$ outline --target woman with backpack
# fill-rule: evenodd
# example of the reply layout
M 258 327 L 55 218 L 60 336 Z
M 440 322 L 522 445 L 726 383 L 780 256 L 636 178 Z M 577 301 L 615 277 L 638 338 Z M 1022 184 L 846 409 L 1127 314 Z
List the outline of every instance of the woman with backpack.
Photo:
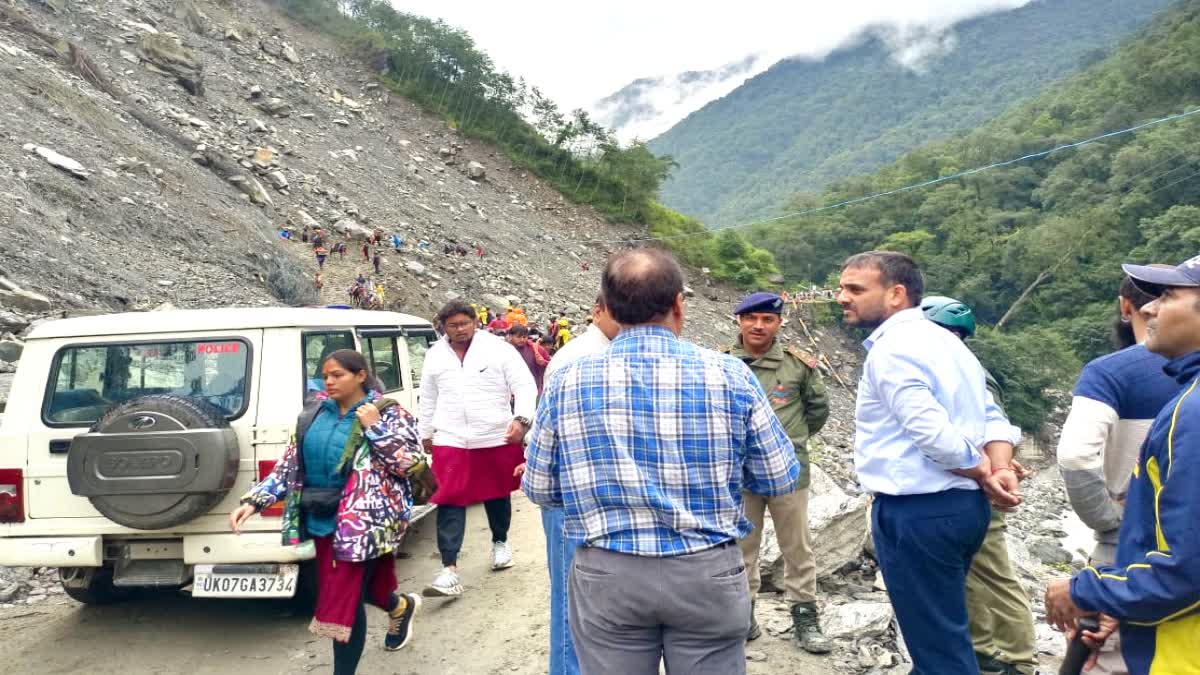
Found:
M 281 501 L 285 503 L 282 530 L 284 545 L 297 545 L 312 540 L 316 550 L 318 597 L 310 632 L 333 639 L 334 675 L 348 675 L 355 672 L 366 642 L 365 601 L 386 611 L 390 620 L 383 647 L 391 652 L 406 646 L 413 633 L 413 621 L 422 601 L 416 593 L 397 594 L 394 557 L 410 520 L 412 499 L 408 473 L 423 460 L 415 419 L 395 402 L 384 398 L 362 355 L 354 350 L 337 350 L 323 360 L 324 389 L 307 402 L 298 419 L 296 434 L 272 472 L 243 496 L 242 505 L 230 515 L 231 528 L 237 533 L 251 516 Z

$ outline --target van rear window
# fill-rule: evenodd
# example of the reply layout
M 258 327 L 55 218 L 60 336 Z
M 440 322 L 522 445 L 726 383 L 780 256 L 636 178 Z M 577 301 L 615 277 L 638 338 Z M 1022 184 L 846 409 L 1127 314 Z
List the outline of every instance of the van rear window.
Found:
M 79 426 L 93 423 L 114 405 L 146 395 L 165 394 L 201 399 L 217 407 L 229 417 L 239 416 L 245 409 L 250 359 L 248 343 L 234 338 L 190 341 L 93 345 L 63 348 L 57 355 L 51 381 L 52 386 L 43 409 L 44 422 L 57 426 Z

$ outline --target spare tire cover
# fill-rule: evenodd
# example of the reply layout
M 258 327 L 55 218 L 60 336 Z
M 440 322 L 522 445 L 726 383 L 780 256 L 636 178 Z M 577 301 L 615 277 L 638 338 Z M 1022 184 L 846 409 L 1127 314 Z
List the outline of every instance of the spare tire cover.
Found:
M 74 438 L 68 456 L 68 480 L 73 494 L 87 496 L 92 505 L 107 518 L 126 527 L 147 530 L 170 528 L 207 513 L 223 499 L 235 483 L 240 455 L 237 438 L 221 410 L 205 401 L 175 395 L 149 395 L 113 407 L 85 433 Z

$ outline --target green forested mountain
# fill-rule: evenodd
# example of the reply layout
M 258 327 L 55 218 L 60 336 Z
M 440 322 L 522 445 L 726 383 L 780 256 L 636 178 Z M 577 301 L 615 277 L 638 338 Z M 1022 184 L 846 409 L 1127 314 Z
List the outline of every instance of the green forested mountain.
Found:
M 841 259 L 854 252 L 875 248 L 906 251 L 923 262 L 932 291 L 957 296 L 970 303 L 985 322 L 997 325 L 978 342 L 983 354 L 1020 392 L 1013 414 L 1028 424 L 1044 413 L 1043 387 L 1069 383 L 1080 361 L 1106 351 L 1122 261 L 1177 263 L 1200 252 L 1200 114 L 1024 162 L 794 220 L 753 227 L 749 238 L 772 251 L 782 271 L 793 280 L 823 280 L 836 273 Z M 825 192 L 799 199 L 791 206 L 801 209 L 890 190 L 1200 108 L 1200 0 L 1183 0 L 1110 56 L 968 134 L 918 149 L 873 175 L 841 180 Z
M 1015 103 L 1035 95 L 1046 85 L 1111 52 L 1122 39 L 1144 25 L 1157 12 L 1170 4 L 1170 0 L 1035 0 L 1027 6 L 965 22 L 953 28 L 949 53 L 929 58 L 916 71 L 900 66 L 892 56 L 895 42 L 877 32 L 821 61 L 785 60 L 693 114 L 649 144 L 653 152 L 672 156 L 680 165 L 662 191 L 663 203 L 716 227 L 776 214 L 794 194 L 825 187 L 831 180 L 872 171 L 923 144 L 978 125 Z

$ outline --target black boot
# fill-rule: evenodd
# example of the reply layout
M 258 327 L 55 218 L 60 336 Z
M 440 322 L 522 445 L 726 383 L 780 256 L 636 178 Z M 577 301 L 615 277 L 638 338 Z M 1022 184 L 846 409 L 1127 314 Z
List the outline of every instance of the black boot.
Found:
M 815 654 L 824 654 L 832 651 L 833 646 L 830 640 L 823 635 L 819 623 L 819 615 L 815 601 L 808 603 L 797 603 L 792 606 L 791 611 L 794 623 L 794 636 L 800 647 L 807 652 Z

